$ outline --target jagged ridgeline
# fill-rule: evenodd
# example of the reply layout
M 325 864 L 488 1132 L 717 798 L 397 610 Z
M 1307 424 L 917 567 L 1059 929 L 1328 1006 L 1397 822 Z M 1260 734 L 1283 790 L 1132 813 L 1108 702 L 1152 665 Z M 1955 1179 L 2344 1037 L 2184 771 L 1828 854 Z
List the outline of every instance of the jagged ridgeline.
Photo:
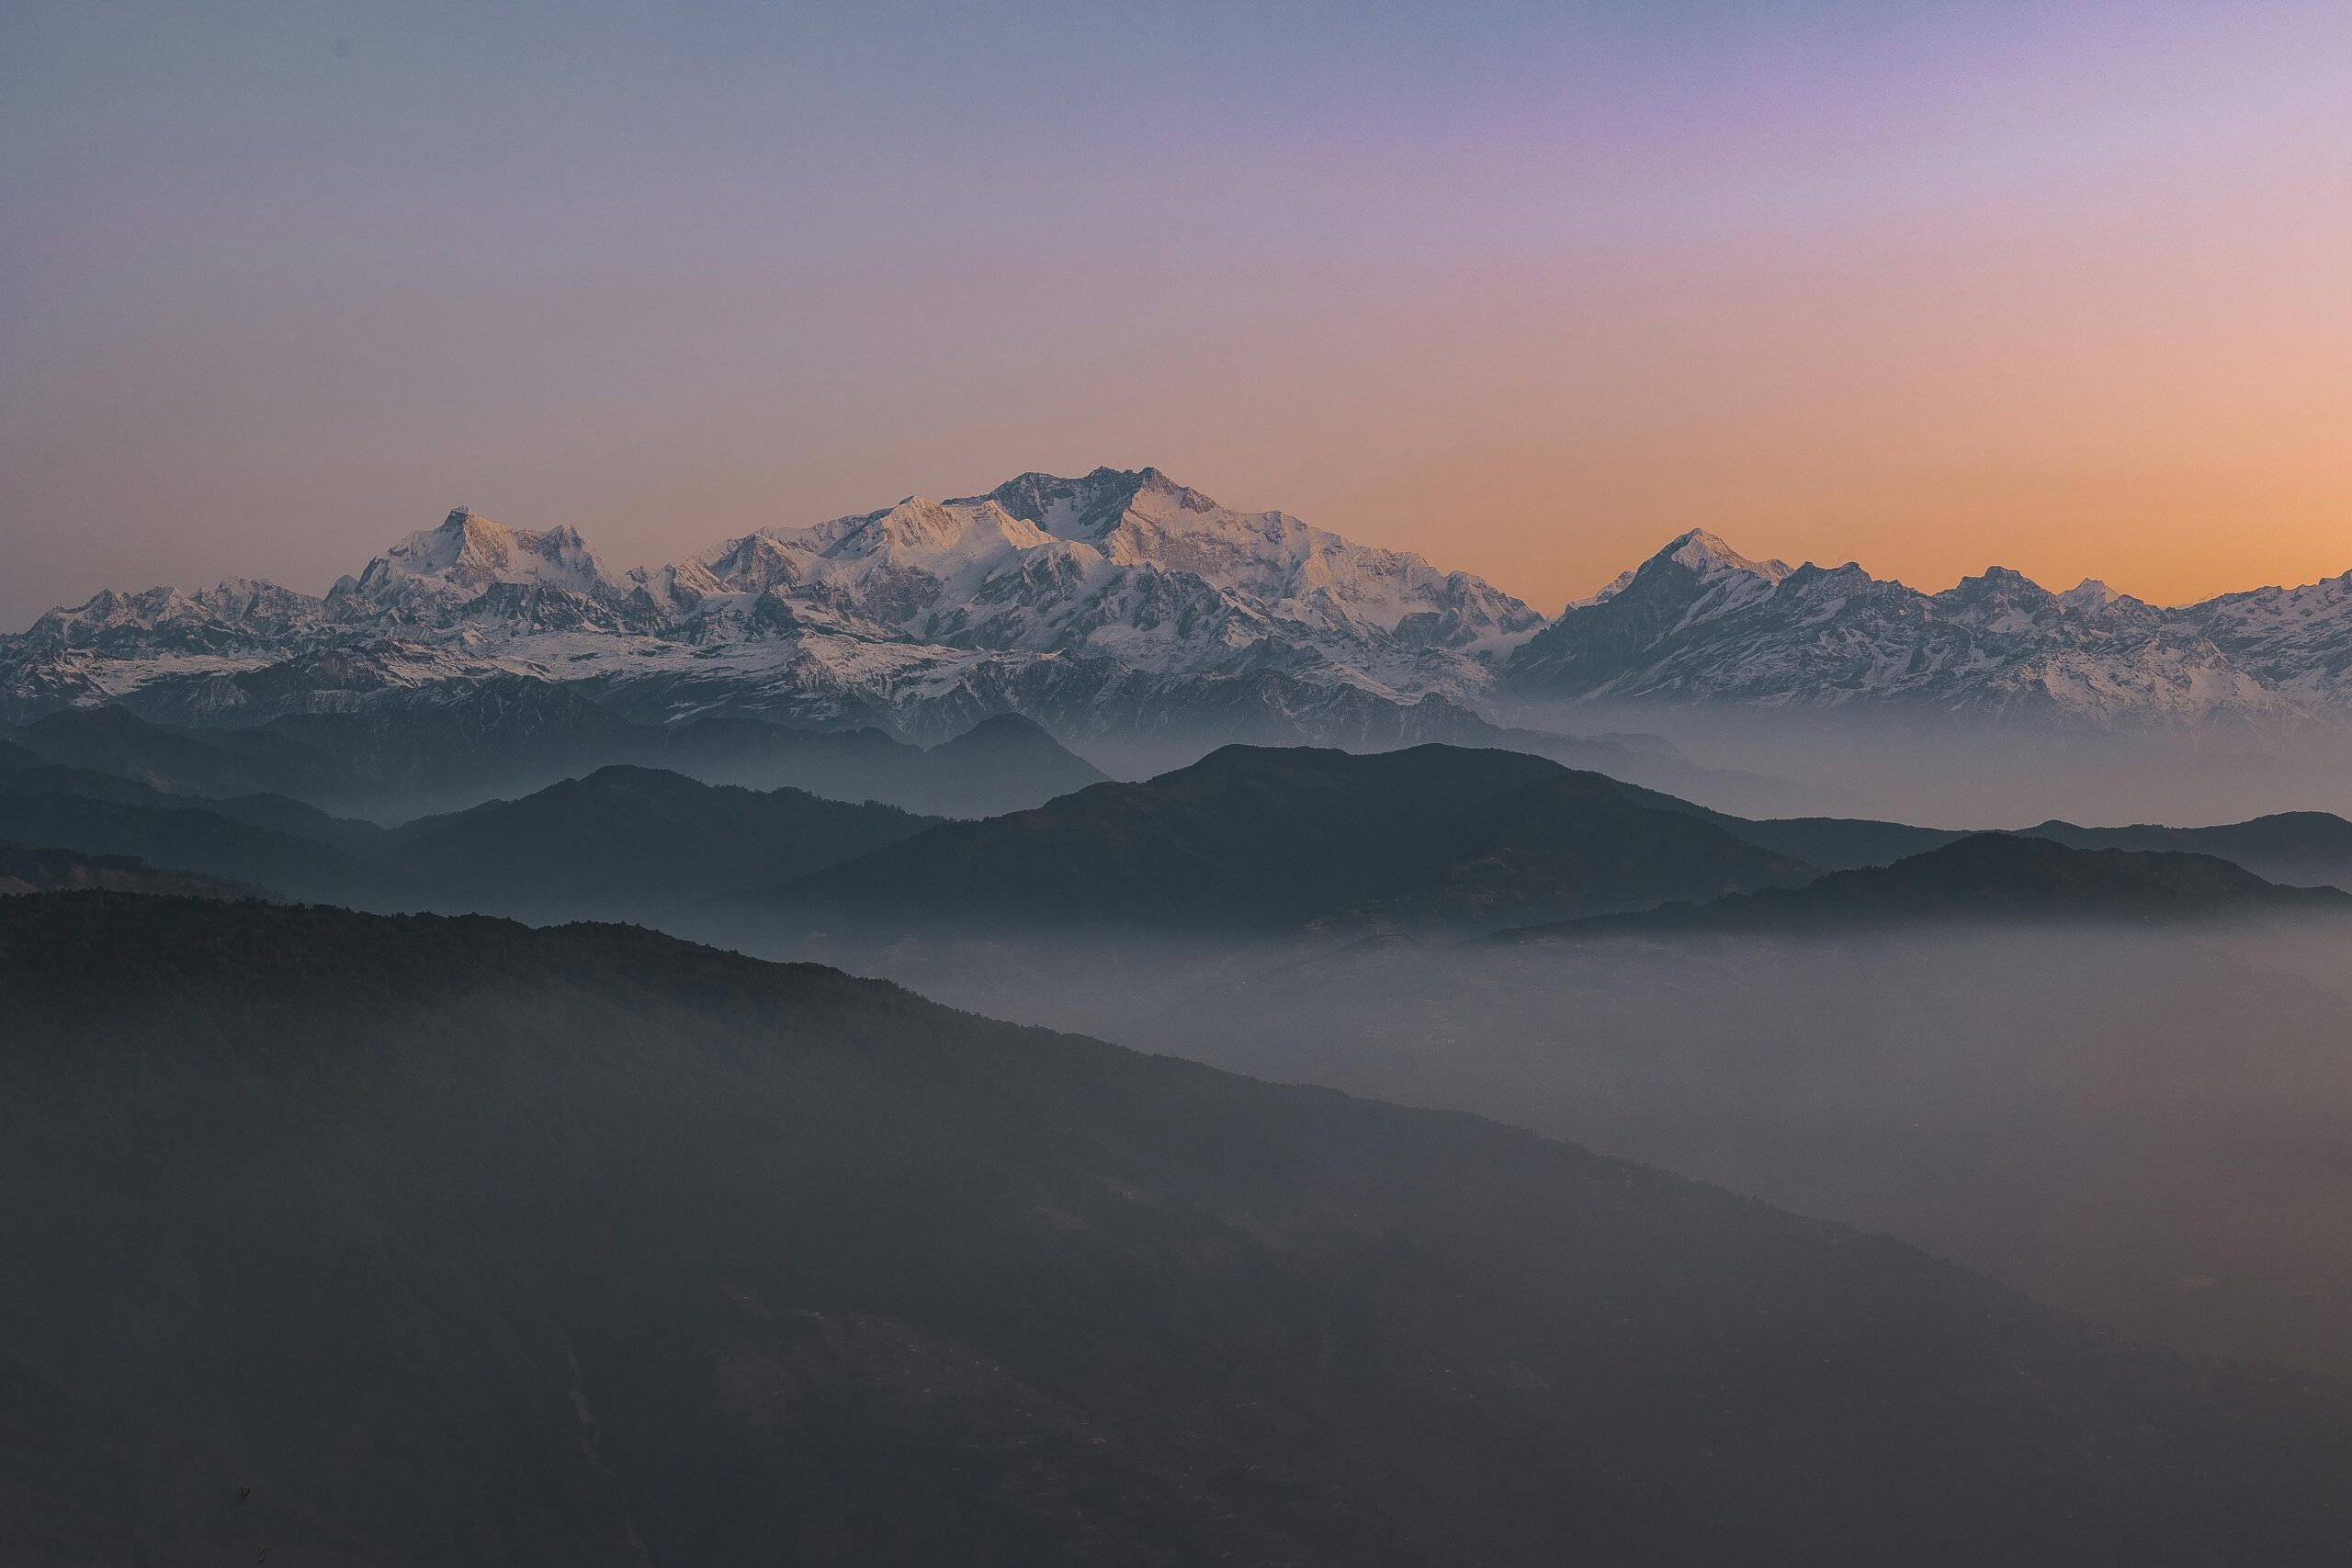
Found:
M 2090 580 L 2057 593 L 1999 566 L 1935 594 L 1874 577 L 1852 561 L 1836 568 L 1747 559 L 1713 534 L 1693 530 L 1563 615 L 1511 653 L 1502 684 L 1517 695 L 1580 701 L 1723 701 L 1775 707 L 1836 707 L 1895 704 L 1977 716 L 2010 713 L 2093 723 L 2340 722 L 2352 711 L 2352 572 L 2301 588 L 2262 588 L 2179 607 L 2155 606 Z
M 1226 740 L 1370 746 L 1490 737 L 1475 708 L 1496 701 L 1689 703 L 2039 716 L 2093 727 L 2338 724 L 2352 709 L 2352 576 L 2162 608 L 2089 582 L 2055 593 L 1999 567 L 1932 595 L 1844 567 L 1751 560 L 1696 530 L 1552 620 L 1495 586 L 1408 553 L 1361 546 L 1279 512 L 1238 513 L 1151 469 L 1099 469 L 1077 479 L 1027 473 L 984 494 L 756 532 L 659 568 L 613 570 L 574 529 L 512 530 L 464 508 L 389 549 L 321 598 L 244 579 L 198 592 L 104 592 L 0 641 L 0 720 L 119 700 L 170 722 L 254 724 L 277 716 L 349 710 L 504 676 L 563 682 L 640 723 L 722 712 L 935 743 L 989 714 L 1021 712 L 1068 739 L 1137 746 L 1159 767 Z
M 2352 1550 L 2352 1400 L 2339 1385 L 2138 1349 L 1920 1253 L 1497 1124 L 1257 1082 L 1083 1039 L 993 1023 L 818 966 L 773 966 L 622 927 L 558 928 L 85 892 L 0 898 L 0 1519 L 38 1561 L 455 1565 L 526 1562 L 1558 1563 L 2339 1564 Z
M 1472 576 L 1439 571 L 1411 554 L 1360 547 L 1278 513 L 1237 513 L 1148 468 L 1068 479 L 1028 474 L 984 494 L 939 503 L 916 498 L 865 515 L 754 533 L 662 568 L 615 572 L 574 530 L 514 531 L 465 509 L 396 545 L 321 598 L 243 580 L 198 592 L 104 593 L 0 644 L 0 697 L 18 719 L 55 706 L 119 700 L 173 722 L 239 722 L 361 705 L 452 682 L 517 674 L 574 684 L 619 714 L 646 722 L 721 711 L 833 728 L 876 725 L 917 742 L 944 739 L 993 712 L 1024 712 L 1069 737 L 1206 727 L 1233 739 L 1440 739 L 1511 645 L 1541 624 L 1534 610 Z

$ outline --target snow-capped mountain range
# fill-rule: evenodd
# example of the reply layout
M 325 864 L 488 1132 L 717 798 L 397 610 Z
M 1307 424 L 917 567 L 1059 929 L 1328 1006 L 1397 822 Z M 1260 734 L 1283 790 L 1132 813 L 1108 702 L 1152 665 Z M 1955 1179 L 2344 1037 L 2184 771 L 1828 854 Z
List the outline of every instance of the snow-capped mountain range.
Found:
M 1472 575 L 1438 571 L 1416 555 L 1360 546 L 1280 513 L 1235 513 L 1152 470 L 1104 470 L 1074 479 L 1028 473 L 985 494 L 941 502 L 911 498 L 881 511 L 797 528 L 763 529 L 660 568 L 614 572 L 573 529 L 511 530 L 464 508 L 392 547 L 319 598 L 243 580 L 201 592 L 106 592 L 0 642 L 0 705 L 18 718 L 58 706 L 120 701 L 153 717 L 238 725 L 296 711 L 356 707 L 498 675 L 571 682 L 628 716 L 657 721 L 725 711 L 806 724 L 874 723 L 915 739 L 937 739 L 994 711 L 1021 711 L 1076 736 L 1197 722 L 1225 729 L 1268 718 L 1329 739 L 1409 740 L 1464 715 L 1512 649 L 1543 624 L 1538 613 Z
M 2266 588 L 2179 607 L 2157 607 L 2090 580 L 2057 593 L 1997 566 L 1936 594 L 1872 577 L 1855 563 L 1830 569 L 1745 559 L 1714 536 L 1694 530 L 1553 622 L 1513 651 L 1501 681 L 1514 694 L 1575 701 L 1730 702 L 1786 708 L 1898 702 L 1983 716 L 2055 716 L 2108 728 L 2133 725 L 2198 727 L 2220 721 L 2295 724 L 2352 720 L 2352 573 L 2301 588 Z
M 105 592 L 0 640 L 0 720 L 116 701 L 155 719 L 220 724 L 422 699 L 516 675 L 568 685 L 640 722 L 728 713 L 822 728 L 871 723 L 910 739 L 933 741 L 994 712 L 1019 711 L 1073 739 L 1180 733 L 1377 745 L 1462 737 L 1488 699 L 1709 701 L 1802 707 L 1896 702 L 1973 715 L 2045 714 L 2099 725 L 2343 722 L 2352 717 L 2352 576 L 2162 609 L 2088 582 L 2055 594 L 2003 568 L 1932 594 L 1863 571 L 1747 560 L 1704 531 L 1685 535 L 1553 621 L 1473 575 L 1441 571 L 1413 554 L 1363 547 L 1281 513 L 1236 513 L 1159 473 L 1102 468 L 1078 479 L 1027 473 L 979 496 L 898 505 L 803 527 L 763 529 L 660 568 L 614 571 L 574 529 L 510 530 L 465 508 L 397 544 L 320 598 L 243 579 L 198 592 Z

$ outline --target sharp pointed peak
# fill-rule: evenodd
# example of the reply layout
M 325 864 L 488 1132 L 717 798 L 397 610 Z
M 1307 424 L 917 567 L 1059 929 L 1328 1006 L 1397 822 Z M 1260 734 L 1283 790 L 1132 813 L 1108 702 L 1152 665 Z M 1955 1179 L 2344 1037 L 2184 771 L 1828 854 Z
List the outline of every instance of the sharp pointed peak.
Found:
M 1652 562 L 1669 561 L 1704 576 L 1729 570 L 1777 583 L 1793 570 L 1778 558 L 1758 562 L 1739 554 L 1720 536 L 1703 528 L 1692 528 L 1672 539 L 1653 556 Z

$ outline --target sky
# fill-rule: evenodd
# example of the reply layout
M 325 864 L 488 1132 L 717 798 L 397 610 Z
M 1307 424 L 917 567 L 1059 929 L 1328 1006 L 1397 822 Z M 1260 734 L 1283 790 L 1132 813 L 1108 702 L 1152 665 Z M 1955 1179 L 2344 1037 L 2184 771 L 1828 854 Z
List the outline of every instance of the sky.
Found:
M 967 4 L 106 4 L 14 0 L 0 10 L 0 626 L 111 588 L 263 575 L 313 592 L 459 503 L 516 526 L 577 525 L 616 568 L 677 558 L 743 531 L 983 490 L 1017 472 L 1155 465 L 1231 506 L 1271 509 L 1486 577 L 1550 612 L 1696 525 L 1753 556 L 1861 564 L 1932 590 L 1996 562 L 2061 588 L 2089 575 L 2159 603 L 2352 570 L 2352 7 L 2338 0 L 1539 4 L 979 0 Z

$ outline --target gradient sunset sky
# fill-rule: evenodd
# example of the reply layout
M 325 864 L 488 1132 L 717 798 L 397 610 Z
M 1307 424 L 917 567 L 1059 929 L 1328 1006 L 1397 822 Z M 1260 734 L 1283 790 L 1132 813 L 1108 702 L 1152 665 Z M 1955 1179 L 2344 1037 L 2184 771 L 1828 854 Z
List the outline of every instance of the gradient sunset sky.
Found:
M 1694 525 L 1754 555 L 1846 561 L 1935 589 L 1996 561 L 2063 588 L 2087 574 L 2159 602 L 2352 569 L 2352 4 L 13 4 L 0 29 L 0 625 L 107 587 L 266 575 L 312 592 L 460 502 L 517 526 L 578 525 L 616 567 L 673 558 L 744 530 L 983 489 L 1018 471 L 1155 464 L 1232 506 L 1266 507 L 1484 575 L 1550 613 Z

